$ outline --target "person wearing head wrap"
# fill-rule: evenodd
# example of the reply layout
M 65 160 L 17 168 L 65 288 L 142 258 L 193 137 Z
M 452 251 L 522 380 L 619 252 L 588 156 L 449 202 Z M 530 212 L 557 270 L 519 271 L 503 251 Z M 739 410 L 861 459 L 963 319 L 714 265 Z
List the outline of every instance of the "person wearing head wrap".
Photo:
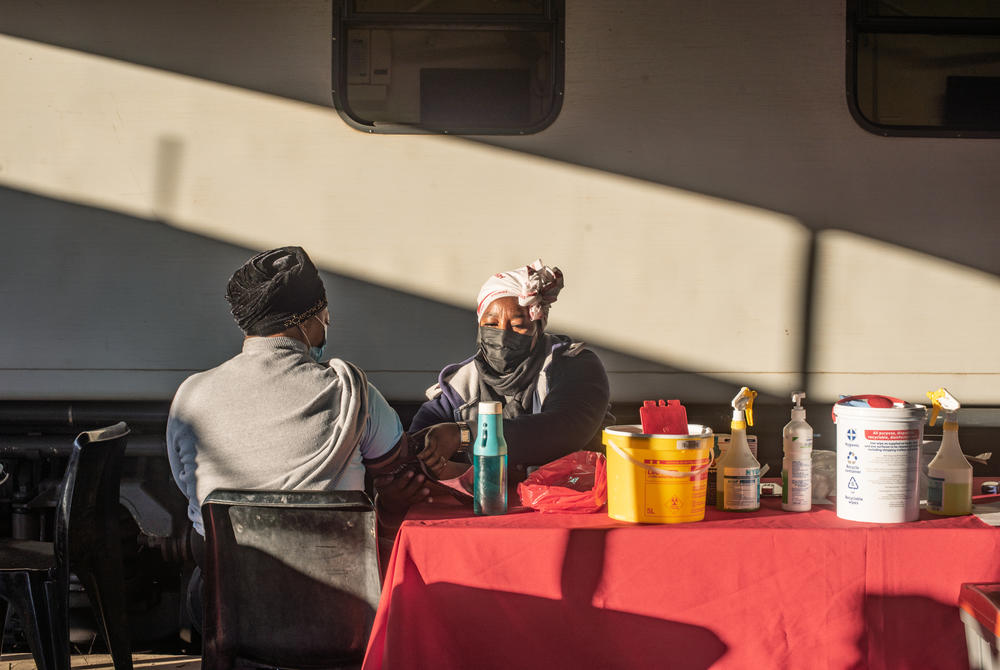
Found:
M 189 501 L 188 515 L 197 534 L 204 535 L 200 508 L 206 496 L 215 488 L 293 490 L 365 489 L 365 474 L 385 472 L 400 459 L 412 456 L 397 415 L 359 367 L 337 358 L 322 362 L 330 318 L 324 285 L 316 268 L 302 247 L 288 246 L 259 253 L 231 274 L 226 293 L 233 317 L 245 336 L 241 353 L 214 368 L 191 376 L 182 383 L 172 402 L 167 425 L 168 458 L 176 482 Z M 423 475 L 379 481 L 382 500 L 400 507 L 427 497 Z
M 444 368 L 411 423 L 410 432 L 443 422 L 456 421 L 456 429 L 438 431 L 432 440 L 449 442 L 439 450 L 450 454 L 465 431 L 475 432 L 479 401 L 497 401 L 503 403 L 504 431 L 513 472 L 524 473 L 526 467 L 545 463 L 576 450 L 600 447 L 600 429 L 611 421 L 607 375 L 599 358 L 582 343 L 565 336 L 546 332 L 549 311 L 564 286 L 563 274 L 557 267 L 544 265 L 540 259 L 525 266 L 496 274 L 485 281 L 477 297 L 477 351 L 471 358 Z
M 327 303 L 324 285 L 312 261 L 301 247 L 284 247 L 257 254 L 235 271 L 228 282 L 226 298 L 234 318 L 241 330 L 248 336 L 269 336 L 307 321 L 326 309 Z M 325 320 L 329 321 L 328 313 Z

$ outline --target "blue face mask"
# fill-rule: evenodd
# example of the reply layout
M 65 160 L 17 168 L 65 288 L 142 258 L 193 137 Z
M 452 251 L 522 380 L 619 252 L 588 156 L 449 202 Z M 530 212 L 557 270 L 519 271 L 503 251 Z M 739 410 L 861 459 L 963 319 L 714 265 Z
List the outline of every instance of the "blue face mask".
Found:
M 309 342 L 309 340 L 303 328 L 299 325 L 299 329 L 306 341 L 307 345 L 309 345 L 309 356 L 317 362 L 320 362 L 324 354 L 327 341 L 326 342 L 327 334 L 327 326 L 320 321 L 324 328 L 324 337 L 323 344 L 319 346 L 312 346 Z M 319 322 L 319 317 L 314 316 L 310 318 L 316 318 Z

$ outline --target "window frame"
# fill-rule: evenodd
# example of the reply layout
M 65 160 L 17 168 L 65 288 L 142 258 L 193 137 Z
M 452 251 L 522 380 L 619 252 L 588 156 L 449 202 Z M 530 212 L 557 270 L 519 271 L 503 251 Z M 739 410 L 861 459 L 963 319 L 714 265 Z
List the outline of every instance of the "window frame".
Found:
M 858 102 L 857 84 L 859 33 L 941 35 L 992 35 L 1000 37 L 1000 19 L 986 18 L 920 17 L 863 17 L 862 6 L 866 0 L 847 0 L 846 17 L 846 94 L 849 111 L 858 125 L 868 132 L 886 137 L 1000 138 L 1000 130 L 985 130 L 939 126 L 896 125 L 876 123 L 864 115 Z
M 332 50 L 332 97 L 335 108 L 346 123 L 357 130 L 375 134 L 486 135 L 525 135 L 540 132 L 552 124 L 561 112 L 565 86 L 565 0 L 545 0 L 545 11 L 539 14 L 478 14 L 430 13 L 418 14 L 382 12 L 376 13 L 354 12 L 351 8 L 354 0 L 333 0 Z M 402 27 L 414 29 L 446 29 L 450 27 L 524 30 L 530 32 L 552 32 L 550 74 L 553 85 L 553 99 L 550 111 L 535 124 L 521 128 L 478 127 L 474 128 L 448 129 L 425 128 L 415 124 L 395 123 L 369 123 L 352 111 L 347 96 L 348 31 L 357 25 L 382 26 L 388 29 Z

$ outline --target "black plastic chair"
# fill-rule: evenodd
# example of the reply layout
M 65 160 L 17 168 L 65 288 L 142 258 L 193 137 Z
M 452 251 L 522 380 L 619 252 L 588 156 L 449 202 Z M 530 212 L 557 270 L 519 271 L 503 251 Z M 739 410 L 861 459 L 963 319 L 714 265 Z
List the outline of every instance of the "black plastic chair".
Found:
M 119 493 L 122 459 L 129 430 L 124 422 L 106 428 L 82 433 L 77 437 L 60 487 L 56 515 L 54 543 L 16 540 L 0 540 L 0 620 L 4 620 L 8 604 L 18 612 L 38 670 L 68 670 L 70 666 L 69 632 L 68 627 L 70 572 L 76 574 L 85 588 L 112 656 L 116 670 L 132 670 L 132 662 L 126 610 L 119 524 Z
M 360 667 L 372 627 L 380 593 L 374 506 L 362 491 L 289 492 L 215 490 L 201 506 L 206 534 L 204 572 L 203 670 L 230 669 L 240 662 L 282 668 L 339 668 Z

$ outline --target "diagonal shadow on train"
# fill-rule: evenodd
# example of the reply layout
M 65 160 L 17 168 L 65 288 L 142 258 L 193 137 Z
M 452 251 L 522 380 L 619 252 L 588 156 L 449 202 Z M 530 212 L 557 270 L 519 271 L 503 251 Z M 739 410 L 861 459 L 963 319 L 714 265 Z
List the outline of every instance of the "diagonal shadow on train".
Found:
M 12 251 L 0 271 L 5 310 L 17 321 L 49 335 L 45 338 L 25 338 L 19 330 L 0 330 L 0 373 L 28 379 L 66 373 L 55 394 L 46 382 L 43 396 L 26 387 L 5 392 L 0 417 L 33 431 L 32 417 L 49 416 L 39 403 L 94 398 L 95 379 L 118 379 L 103 390 L 104 403 L 77 403 L 74 413 L 98 422 L 114 418 L 106 413 L 116 401 L 134 404 L 144 424 L 152 427 L 163 421 L 172 392 L 187 375 L 216 366 L 239 350 L 242 335 L 231 319 L 223 290 L 232 271 L 257 251 L 142 218 L 0 187 L 0 207 L 5 212 L 4 239 Z M 360 365 L 398 410 L 405 426 L 422 400 L 423 390 L 435 382 L 440 368 L 473 354 L 476 328 L 475 312 L 343 275 L 323 271 L 333 317 L 328 352 Z M 688 403 L 689 421 L 721 428 L 728 425 L 732 383 L 604 346 L 599 342 L 588 342 L 600 355 L 614 385 L 625 388 L 636 383 L 679 397 L 718 397 L 719 403 Z M 761 434 L 778 432 L 787 418 L 781 399 L 763 395 L 756 414 Z M 615 397 L 612 410 L 620 424 L 638 422 L 638 402 Z M 158 391 L 138 392 L 128 384 L 143 374 Z M 768 444 L 760 452 L 775 470 L 781 465 L 777 451 Z M 190 300 L 191 290 L 217 296 L 217 300 Z M 63 288 L 57 298 L 50 294 L 53 281 Z M 184 364 L 178 367 L 176 351 L 184 348 Z M 46 286 L 44 295 L 32 288 Z
M 0 379 L 37 380 L 38 388 L 10 386 L 0 404 L 0 433 L 32 431 L 31 419 L 66 412 L 58 401 L 93 399 L 95 382 L 101 384 L 105 402 L 75 403 L 73 413 L 99 423 L 116 420 L 111 411 L 121 400 L 135 406 L 138 421 L 151 427 L 162 425 L 172 392 L 187 375 L 216 366 L 239 350 L 242 335 L 230 317 L 223 290 L 232 270 L 258 251 L 179 229 L 159 222 L 0 187 L 0 211 L 4 212 L 3 237 L 11 252 L 0 269 L 0 287 L 7 316 L 49 336 L 30 338 L 17 329 L 0 329 Z M 340 274 L 323 271 L 333 316 L 330 353 L 362 366 L 407 424 L 442 367 L 474 353 L 475 312 Z M 729 421 L 728 404 L 734 389 L 733 383 L 589 341 L 604 363 L 612 384 L 612 410 L 618 423 L 638 423 L 638 399 L 623 390 L 640 388 L 648 398 L 669 396 L 684 399 L 690 421 L 724 433 Z M 755 412 L 760 460 L 780 472 L 780 430 L 787 420 L 786 399 L 762 394 Z M 818 448 L 833 449 L 835 436 L 828 405 L 807 404 Z M 974 454 L 992 449 L 990 427 L 963 427 L 963 445 Z M 137 375 L 145 375 L 156 391 L 139 392 L 129 386 Z M 155 451 L 163 433 L 156 427 L 143 447 Z M 191 290 L 218 296 L 215 302 L 190 299 Z M 803 295 L 803 323 L 809 326 L 810 299 Z M 803 344 L 802 370 L 808 370 L 809 338 Z M 85 370 L 80 368 L 78 348 L 87 347 Z M 177 348 L 184 348 L 184 367 L 177 367 Z M 64 289 L 56 298 L 51 292 L 52 281 Z M 993 464 L 979 474 L 993 474 L 1000 464 Z M 166 202 L 172 196 L 165 190 L 156 200 Z M 46 286 L 43 303 L 35 286 Z M 48 410 L 38 401 L 51 401 Z M 690 402 L 685 398 L 714 399 Z
M 786 214 L 815 231 L 834 227 L 1000 275 L 999 237 L 992 198 L 982 197 L 992 162 L 991 140 L 926 143 L 904 138 L 886 152 L 885 139 L 865 132 L 854 124 L 846 105 L 842 63 L 834 57 L 831 66 L 790 68 L 786 58 L 741 49 L 766 48 L 754 39 L 767 39 L 739 21 L 702 17 L 685 25 L 690 39 L 716 51 L 686 65 L 701 76 L 670 76 L 654 71 L 663 64 L 649 58 L 627 73 L 592 73 L 582 82 L 570 82 L 561 118 L 542 135 L 459 138 L 605 171 Z M 192 0 L 155 4 L 110 0 L 78 3 L 67 0 L 47 0 L 41 3 L 8 3 L 0 17 L 1 33 L 313 104 L 338 114 L 332 107 L 330 62 L 332 17 L 329 3 L 203 2 Z M 796 43 L 821 44 L 832 54 L 843 48 L 844 17 L 783 0 L 773 0 L 774 8 L 760 10 L 774 24 L 774 16 L 787 16 Z M 676 21 L 668 11 L 615 12 L 613 30 L 638 45 L 668 33 Z M 752 60 L 774 86 L 749 92 L 730 62 L 720 65 L 726 54 Z M 572 9 L 576 23 L 601 20 L 580 7 Z M 620 99 L 622 76 L 635 84 L 627 104 Z M 969 149 L 984 168 L 969 173 Z M 955 169 L 970 176 L 966 179 L 947 179 Z M 586 86 L 586 96 L 574 96 L 574 91 Z M 649 48 L 663 50 L 659 40 Z

